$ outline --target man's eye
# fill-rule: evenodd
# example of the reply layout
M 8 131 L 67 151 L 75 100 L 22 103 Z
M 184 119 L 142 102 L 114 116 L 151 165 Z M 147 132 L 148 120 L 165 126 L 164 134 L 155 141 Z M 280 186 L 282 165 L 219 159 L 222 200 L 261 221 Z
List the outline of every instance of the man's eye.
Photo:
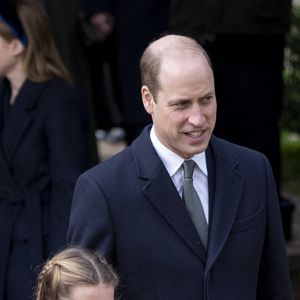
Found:
M 201 99 L 202 104 L 203 103 L 206 104 L 211 102 L 213 98 L 213 96 L 208 96 Z
M 180 108 L 183 107 L 187 106 L 188 102 L 186 101 L 179 101 L 181 102 L 177 102 L 175 105 L 175 106 Z

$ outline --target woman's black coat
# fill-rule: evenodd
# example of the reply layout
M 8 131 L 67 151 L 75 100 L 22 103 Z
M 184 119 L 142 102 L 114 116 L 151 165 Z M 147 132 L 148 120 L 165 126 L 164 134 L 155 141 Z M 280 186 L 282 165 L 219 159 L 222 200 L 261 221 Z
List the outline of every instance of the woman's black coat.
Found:
M 30 267 L 34 271 L 49 254 L 54 253 L 65 245 L 65 239 L 74 184 L 79 174 L 89 167 L 88 130 L 88 117 L 85 101 L 76 90 L 63 80 L 52 80 L 41 83 L 37 83 L 27 80 L 22 87 L 13 106 L 5 113 L 4 100 L 10 92 L 9 82 L 4 78 L 0 85 L 0 192 L 0 234 L 1 238 L 0 249 L 0 296 L 2 300 L 12 250 L 20 241 L 28 243 Z

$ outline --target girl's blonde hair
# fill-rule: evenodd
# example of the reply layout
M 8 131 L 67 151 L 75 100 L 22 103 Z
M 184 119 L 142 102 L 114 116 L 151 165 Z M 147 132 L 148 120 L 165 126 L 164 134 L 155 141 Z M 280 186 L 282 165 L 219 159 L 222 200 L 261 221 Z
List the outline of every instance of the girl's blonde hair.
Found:
M 55 45 L 51 29 L 49 23 L 48 17 L 40 0 L 10 0 L 22 25 L 24 31 L 26 35 L 28 42 L 25 48 L 24 61 L 26 76 L 29 79 L 36 82 L 41 82 L 56 78 L 62 78 L 68 81 L 71 81 L 69 74 L 61 60 Z M 0 21 L 0 33 L 3 38 L 9 41 L 16 38 L 6 25 L 5 23 Z
M 118 284 L 118 278 L 114 271 L 108 264 L 105 259 L 95 252 L 79 248 L 68 248 L 57 254 L 53 258 L 46 262 L 42 270 L 39 274 L 36 291 L 36 300 L 58 300 L 67 299 L 70 295 L 72 287 L 83 285 L 97 285 L 102 284 L 111 287 L 116 288 Z

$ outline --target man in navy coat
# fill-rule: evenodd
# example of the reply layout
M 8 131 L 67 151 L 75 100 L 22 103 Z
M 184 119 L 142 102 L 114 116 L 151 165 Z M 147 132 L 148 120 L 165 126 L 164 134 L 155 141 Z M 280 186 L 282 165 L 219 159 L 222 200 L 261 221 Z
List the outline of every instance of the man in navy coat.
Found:
M 83 174 L 77 182 L 72 207 L 68 238 L 70 243 L 98 250 L 112 263 L 119 273 L 121 282 L 121 299 L 134 300 L 186 300 L 255 300 L 290 300 L 292 296 L 277 196 L 272 173 L 268 160 L 258 152 L 229 143 L 212 135 L 216 119 L 216 100 L 213 75 L 208 56 L 195 40 L 182 36 L 170 35 L 153 42 L 145 51 L 141 60 L 141 69 L 143 85 L 141 89 L 143 104 L 153 121 L 130 146 L 120 153 Z M 208 245 L 204 247 L 183 199 L 183 161 L 192 159 L 196 164 L 193 176 L 193 184 L 203 208 L 205 221 L 208 225 Z

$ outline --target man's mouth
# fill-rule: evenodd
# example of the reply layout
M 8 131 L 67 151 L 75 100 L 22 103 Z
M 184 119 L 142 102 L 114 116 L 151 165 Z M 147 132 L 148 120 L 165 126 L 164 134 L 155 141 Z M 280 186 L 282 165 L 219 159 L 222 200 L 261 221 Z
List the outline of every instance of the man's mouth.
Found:
M 186 135 L 192 138 L 198 138 L 202 136 L 205 131 L 206 130 L 201 130 L 203 131 L 195 131 L 185 132 Z

